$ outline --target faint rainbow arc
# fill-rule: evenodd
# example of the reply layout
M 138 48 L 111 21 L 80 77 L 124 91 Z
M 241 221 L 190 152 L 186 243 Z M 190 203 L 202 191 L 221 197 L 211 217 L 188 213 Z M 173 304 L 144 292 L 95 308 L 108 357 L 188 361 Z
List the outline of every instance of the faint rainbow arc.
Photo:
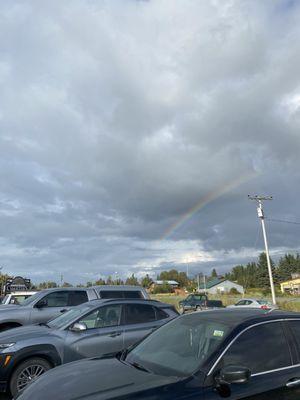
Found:
M 259 174 L 256 172 L 252 172 L 245 175 L 241 176 L 234 180 L 221 187 L 209 192 L 208 194 L 186 212 L 176 221 L 167 229 L 161 237 L 161 240 L 165 240 L 176 230 L 188 220 L 196 213 L 201 209 L 211 202 L 215 200 L 223 195 L 251 179 L 257 176 Z

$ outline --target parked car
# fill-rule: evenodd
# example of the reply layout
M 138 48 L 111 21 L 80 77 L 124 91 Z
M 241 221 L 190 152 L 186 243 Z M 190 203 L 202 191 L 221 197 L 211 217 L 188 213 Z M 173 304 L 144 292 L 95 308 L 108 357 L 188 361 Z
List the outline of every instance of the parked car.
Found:
M 2 305 L 15 304 L 19 305 L 21 304 L 28 298 L 36 293 L 36 291 L 16 291 L 18 292 L 13 292 L 6 295 L 4 297 L 1 303 Z
M 278 307 L 273 305 L 272 303 L 267 300 L 261 299 L 248 298 L 244 298 L 244 299 L 239 300 L 236 304 L 228 306 L 228 308 L 236 307 L 243 308 L 257 308 L 266 309 L 266 310 L 274 308 L 278 308 Z
M 207 295 L 205 294 L 193 293 L 195 294 L 190 294 L 187 298 L 179 302 L 179 306 L 181 313 L 185 313 L 187 311 L 198 311 L 210 309 L 223 307 L 223 305 L 222 301 L 218 300 L 209 300 Z
M 141 287 L 121 285 L 109 286 L 104 285 L 87 288 L 62 288 L 48 289 L 38 292 L 24 301 L 21 305 L 10 305 L 9 307 L 5 305 L 0 305 L 0 332 L 9 329 L 20 326 L 45 322 L 77 305 L 93 300 L 101 298 L 140 298 L 144 299 L 149 297 L 145 289 Z
M 219 400 L 223 398 L 250 400 L 299 400 L 300 393 L 300 314 L 275 310 L 271 312 L 259 309 L 222 309 L 198 313 L 192 313 L 178 317 L 155 331 L 130 351 L 116 357 L 87 359 L 62 366 L 49 371 L 25 390 L 17 400 L 120 400 L 184 400 Z
M 0 334 L 0 357 L 3 357 L 4 364 L 0 365 L 0 390 L 9 390 L 14 395 L 24 388 L 35 378 L 51 368 L 61 364 L 87 357 L 98 357 L 119 352 L 139 341 L 155 329 L 179 315 L 172 305 L 150 300 L 112 299 L 114 300 L 97 300 L 82 304 L 46 323 L 34 326 L 20 327 Z

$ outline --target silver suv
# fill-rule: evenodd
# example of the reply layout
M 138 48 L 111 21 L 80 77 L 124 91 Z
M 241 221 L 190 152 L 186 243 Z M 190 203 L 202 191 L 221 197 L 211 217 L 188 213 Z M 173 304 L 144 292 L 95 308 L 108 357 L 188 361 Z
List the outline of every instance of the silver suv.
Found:
M 75 306 L 92 300 L 112 298 L 125 298 L 146 299 L 149 297 L 144 288 L 135 286 L 125 286 L 127 285 L 113 286 L 104 285 L 102 286 L 96 286 L 88 288 L 62 288 L 48 289 L 38 292 L 24 301 L 21 305 L 6 305 L 0 306 L 0 332 L 8 329 L 31 324 L 44 323 Z

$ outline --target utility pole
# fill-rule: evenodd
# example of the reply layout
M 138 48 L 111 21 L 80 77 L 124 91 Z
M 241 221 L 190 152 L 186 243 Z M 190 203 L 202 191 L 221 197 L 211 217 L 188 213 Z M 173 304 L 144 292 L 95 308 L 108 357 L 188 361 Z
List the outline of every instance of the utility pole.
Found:
M 261 221 L 262 228 L 264 240 L 266 254 L 268 269 L 270 284 L 273 304 L 276 305 L 276 301 L 274 285 L 272 271 L 269 253 L 266 231 L 264 219 L 263 202 L 264 201 L 268 200 L 272 200 L 274 198 L 271 196 L 257 196 L 259 195 L 252 196 L 248 195 L 249 200 L 255 200 L 258 204 L 257 211 L 258 217 Z
M 197 277 L 197 291 L 199 294 L 200 290 L 200 275 L 198 272 Z

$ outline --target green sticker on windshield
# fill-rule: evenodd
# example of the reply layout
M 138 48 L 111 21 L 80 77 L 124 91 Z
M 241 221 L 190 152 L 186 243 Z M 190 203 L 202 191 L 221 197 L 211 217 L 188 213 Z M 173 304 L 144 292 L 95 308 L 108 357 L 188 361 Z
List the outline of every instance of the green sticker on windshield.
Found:
M 214 329 L 213 336 L 218 337 L 223 337 L 224 333 L 224 331 L 219 330 L 215 330 Z

